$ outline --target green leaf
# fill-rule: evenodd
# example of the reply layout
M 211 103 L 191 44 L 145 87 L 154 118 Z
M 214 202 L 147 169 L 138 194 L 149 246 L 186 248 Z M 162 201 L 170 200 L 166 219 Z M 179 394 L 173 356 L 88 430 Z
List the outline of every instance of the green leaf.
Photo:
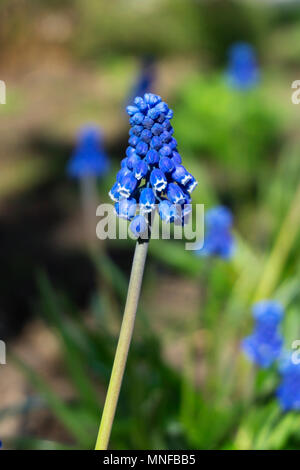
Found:
M 54 414 L 63 424 L 82 446 L 87 446 L 90 442 L 90 437 L 82 422 L 78 420 L 75 412 L 76 410 L 66 405 L 63 401 L 37 373 L 28 365 L 15 355 L 11 355 L 12 359 L 25 375 L 29 381 L 39 392 L 46 401 Z
M 91 411 L 97 412 L 99 409 L 99 400 L 95 389 L 87 374 L 87 364 L 83 361 L 83 356 L 71 334 L 72 328 L 72 324 L 67 322 L 67 321 L 49 282 L 43 273 L 38 273 L 38 282 L 42 297 L 42 301 L 44 305 L 44 310 L 48 319 L 56 328 L 59 334 L 66 364 L 72 380 L 82 400 Z
M 271 432 L 268 439 L 268 448 L 273 449 L 279 450 L 284 448 L 288 440 L 291 436 L 297 432 L 299 433 L 300 425 L 300 416 L 294 413 L 290 412 L 291 413 L 286 414 L 277 425 Z
M 118 295 L 122 300 L 126 299 L 128 283 L 124 275 L 117 265 L 111 260 L 111 258 L 103 253 L 100 255 L 96 253 L 91 253 L 92 259 L 101 277 L 116 291 Z
M 35 450 L 76 450 L 79 448 L 69 445 L 65 445 L 54 441 L 37 439 L 29 437 L 20 436 L 13 439 L 9 447 L 18 450 L 28 450 L 26 449 Z

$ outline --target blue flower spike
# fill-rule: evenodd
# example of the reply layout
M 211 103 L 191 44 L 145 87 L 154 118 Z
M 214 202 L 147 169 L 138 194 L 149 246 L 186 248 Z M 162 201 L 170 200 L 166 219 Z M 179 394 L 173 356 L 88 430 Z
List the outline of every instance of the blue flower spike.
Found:
M 255 50 L 250 44 L 243 42 L 239 42 L 234 44 L 233 44 L 229 50 L 229 62 L 226 74 L 228 83 L 233 88 L 239 90 L 248 90 L 255 87 L 258 83 L 260 77 Z
M 283 340 L 280 331 L 280 326 L 284 313 L 282 306 L 278 302 L 271 300 L 265 300 L 259 302 L 254 305 L 252 311 L 255 322 L 254 330 L 252 334 L 244 339 L 242 343 L 242 349 L 251 361 L 263 368 L 268 368 L 279 358 L 282 352 Z
M 232 232 L 233 217 L 231 211 L 227 208 L 223 206 L 217 206 L 207 211 L 205 215 L 205 231 L 204 244 L 202 248 L 196 252 L 200 256 L 207 257 L 211 256 L 218 257 L 225 260 L 229 260 L 233 256 L 235 248 L 235 241 Z M 193 177 L 187 183 L 186 189 L 189 194 L 191 191 L 194 184 Z M 190 185 L 192 185 L 191 190 L 189 189 Z M 182 173 L 181 169 L 178 175 Z
M 100 177 L 106 174 L 109 168 L 109 160 L 104 150 L 101 133 L 97 126 L 91 125 L 82 127 L 78 135 L 77 143 L 67 167 L 67 172 L 70 177 L 81 179 L 82 178 L 91 176 Z
M 186 223 L 188 210 L 184 206 L 191 207 L 191 199 L 190 195 L 197 185 L 197 181 L 185 168 L 182 164 L 182 160 L 177 148 L 177 142 L 173 136 L 174 131 L 170 122 L 173 116 L 172 112 L 160 96 L 150 93 L 145 93 L 143 97 L 136 97 L 131 105 L 126 108 L 131 127 L 129 133 L 128 145 L 125 158 L 121 161 L 121 168 L 117 175 L 116 181 L 109 193 L 111 199 L 115 202 L 117 215 L 131 220 L 130 229 L 136 237 L 140 237 L 144 232 L 149 231 L 148 215 L 158 207 L 158 212 L 161 219 L 168 223 L 172 223 L 180 219 L 180 223 Z M 136 212 L 139 207 L 139 215 L 133 214 L 133 200 L 136 204 Z M 130 201 L 130 205 L 123 203 L 124 198 Z M 126 217 L 128 212 L 131 217 Z

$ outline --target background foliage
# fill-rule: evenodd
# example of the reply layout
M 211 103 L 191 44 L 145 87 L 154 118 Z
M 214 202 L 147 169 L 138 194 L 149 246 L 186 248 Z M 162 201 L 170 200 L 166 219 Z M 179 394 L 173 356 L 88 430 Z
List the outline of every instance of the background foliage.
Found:
M 108 202 L 107 194 L 126 147 L 128 124 L 123 110 L 141 72 L 143 58 L 151 57 L 155 68 L 152 90 L 162 95 L 175 112 L 173 123 L 183 160 L 199 182 L 193 201 L 210 207 L 222 202 L 233 210 L 237 249 L 233 260 L 204 259 L 184 250 L 183 242 L 152 240 L 135 332 L 111 441 L 111 449 L 297 449 L 300 443 L 299 414 L 281 412 L 274 393 L 280 379 L 276 370 L 257 370 L 240 351 L 240 341 L 252 328 L 251 306 L 258 297 L 276 298 L 285 306 L 284 333 L 287 349 L 299 335 L 300 216 L 298 107 L 291 104 L 291 83 L 298 78 L 300 9 L 297 3 L 217 1 L 173 0 L 58 1 L 1 1 L 0 25 L 2 78 L 7 82 L 7 105 L 0 107 L 1 127 L 0 217 L 2 245 L 0 300 L 0 337 L 8 343 L 8 364 L 1 367 L 0 437 L 6 448 L 93 448 L 114 355 L 125 298 L 134 242 L 115 240 L 99 245 L 91 252 L 85 241 L 78 186 L 66 178 L 65 169 L 79 126 L 94 121 L 103 129 L 106 150 L 111 160 L 111 172 L 98 183 L 99 201 Z M 262 81 L 247 92 L 230 88 L 225 79 L 229 46 L 237 41 L 251 42 L 257 53 Z

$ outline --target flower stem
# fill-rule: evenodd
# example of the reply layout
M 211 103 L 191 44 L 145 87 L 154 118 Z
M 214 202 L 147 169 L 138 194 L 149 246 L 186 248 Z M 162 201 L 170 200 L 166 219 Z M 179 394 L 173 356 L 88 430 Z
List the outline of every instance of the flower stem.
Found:
M 96 210 L 99 203 L 97 192 L 96 178 L 92 175 L 83 176 L 80 180 L 80 184 L 81 202 L 84 220 L 84 224 L 85 234 L 88 246 L 92 249 L 99 246 L 99 241 L 96 237 L 95 226 L 96 214 Z
M 149 240 L 142 240 L 141 242 L 137 242 L 133 261 L 125 308 L 117 347 L 113 366 L 109 385 L 105 402 L 95 450 L 106 450 L 108 445 L 112 426 L 116 409 L 125 368 L 133 331 L 135 319 L 140 293 L 145 263 L 149 242 Z

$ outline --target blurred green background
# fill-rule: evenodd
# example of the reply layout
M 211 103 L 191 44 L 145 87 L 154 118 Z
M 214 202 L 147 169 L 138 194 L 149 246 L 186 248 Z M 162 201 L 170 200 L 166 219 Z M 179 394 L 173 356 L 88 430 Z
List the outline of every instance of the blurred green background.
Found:
M 257 370 L 240 351 L 240 340 L 251 331 L 251 305 L 259 296 L 279 299 L 286 308 L 284 328 L 287 349 L 299 337 L 300 209 L 299 107 L 291 103 L 292 82 L 300 78 L 300 5 L 296 2 L 202 0 L 59 0 L 2 0 L 0 7 L 0 78 L 7 86 L 6 105 L 0 105 L 0 232 L 1 240 L 0 339 L 7 343 L 7 365 L 0 365 L 0 438 L 7 449 L 93 449 L 113 359 L 126 293 L 134 242 L 116 240 L 100 243 L 91 255 L 86 239 L 78 185 L 67 178 L 65 170 L 80 126 L 92 122 L 101 127 L 111 164 L 111 172 L 97 183 L 100 202 L 109 202 L 108 193 L 125 152 L 129 126 L 125 107 L 142 72 L 145 59 L 151 58 L 153 77 L 150 90 L 161 95 L 174 111 L 173 127 L 185 165 L 200 182 L 192 200 L 208 207 L 221 203 L 233 210 L 237 249 L 233 260 L 203 259 L 185 250 L 183 241 L 151 241 L 137 322 L 110 444 L 112 449 L 297 449 L 300 444 L 300 414 L 280 412 L 274 393 L 279 380 L 276 370 Z M 256 48 L 261 80 L 252 90 L 230 89 L 225 79 L 229 46 L 243 40 Z

